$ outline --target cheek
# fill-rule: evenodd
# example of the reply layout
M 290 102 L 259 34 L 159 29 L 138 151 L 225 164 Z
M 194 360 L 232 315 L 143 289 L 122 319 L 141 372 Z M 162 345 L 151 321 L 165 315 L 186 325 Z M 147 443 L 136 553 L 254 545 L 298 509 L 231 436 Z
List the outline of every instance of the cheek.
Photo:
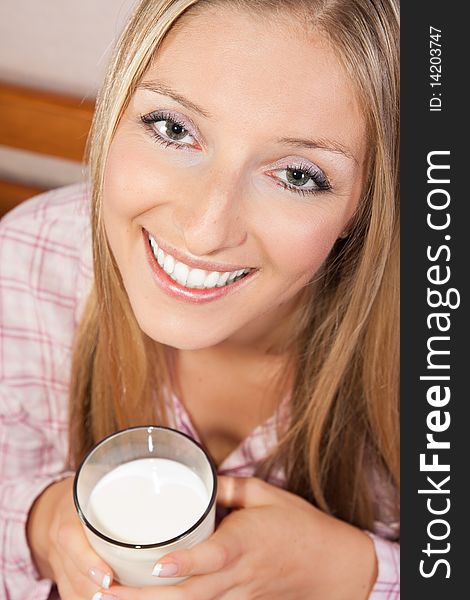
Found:
M 338 236 L 341 231 L 345 218 L 340 214 L 327 215 L 320 211 L 316 212 L 311 211 L 310 215 L 299 215 L 295 218 L 287 219 L 270 219 L 268 234 L 265 239 L 269 241 L 269 253 L 279 272 L 293 281 L 300 280 L 304 283 L 312 277 L 327 257 Z
M 178 180 L 177 174 L 181 175 L 180 169 L 172 168 L 157 159 L 155 155 L 155 150 L 151 145 L 143 144 L 141 138 L 133 139 L 131 135 L 122 140 L 117 136 L 111 146 L 107 161 L 105 172 L 103 204 L 106 211 L 125 218 L 132 218 L 170 200 L 174 189 L 174 181 Z

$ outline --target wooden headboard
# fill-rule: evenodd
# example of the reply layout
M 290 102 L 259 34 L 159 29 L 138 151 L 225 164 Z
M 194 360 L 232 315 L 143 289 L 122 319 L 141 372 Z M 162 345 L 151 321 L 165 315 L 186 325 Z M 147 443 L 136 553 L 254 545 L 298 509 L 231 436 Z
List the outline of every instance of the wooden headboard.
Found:
M 84 157 L 85 147 L 94 109 L 94 103 L 77 98 L 4 84 L 0 83 L 0 145 L 33 152 L 42 155 L 62 158 L 81 162 Z M 45 189 L 19 181 L 0 179 L 0 216 L 20 202 Z

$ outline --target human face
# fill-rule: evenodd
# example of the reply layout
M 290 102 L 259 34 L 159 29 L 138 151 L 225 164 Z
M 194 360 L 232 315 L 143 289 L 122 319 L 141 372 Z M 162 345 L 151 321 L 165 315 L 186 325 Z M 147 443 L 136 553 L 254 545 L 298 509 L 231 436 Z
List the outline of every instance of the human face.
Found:
M 116 132 L 107 160 L 103 199 L 103 216 L 107 236 L 139 326 L 153 339 L 179 349 L 206 348 L 223 342 L 255 344 L 270 336 L 293 309 L 300 292 L 311 281 L 355 211 L 363 185 L 366 141 L 364 120 L 352 86 L 326 40 L 318 34 L 306 34 L 295 24 L 220 7 L 187 16 L 168 34 L 155 59 L 132 98 Z

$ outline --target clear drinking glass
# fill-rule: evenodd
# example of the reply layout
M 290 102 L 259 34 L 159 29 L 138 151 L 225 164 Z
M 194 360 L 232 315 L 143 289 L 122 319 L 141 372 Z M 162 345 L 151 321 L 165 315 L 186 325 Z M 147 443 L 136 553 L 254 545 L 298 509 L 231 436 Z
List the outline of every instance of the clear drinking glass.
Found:
M 200 445 L 191 438 L 173 429 L 156 426 L 140 426 L 126 429 L 111 435 L 99 442 L 86 456 L 76 472 L 73 492 L 75 505 L 89 542 L 96 552 L 112 568 L 116 581 L 128 586 L 167 585 L 179 582 L 182 578 L 160 578 L 152 576 L 153 567 L 163 555 L 175 550 L 191 547 L 207 538 L 214 531 L 217 485 L 216 469 L 211 459 Z M 138 463 L 145 466 L 164 463 L 178 468 L 173 472 L 179 475 L 180 464 L 185 474 L 196 478 L 204 493 L 199 517 L 195 516 L 194 521 L 185 523 L 183 530 L 169 539 L 143 540 L 123 541 L 96 518 L 94 502 L 97 495 L 96 487 L 99 482 L 102 490 L 103 477 L 108 476 L 106 481 L 115 476 L 117 467 L 128 469 L 136 464 L 130 462 L 148 459 L 168 459 L 164 461 L 146 461 Z M 105 496 L 104 512 L 114 515 L 123 526 L 141 517 L 155 528 L 170 523 L 180 523 L 178 511 L 185 507 L 176 502 L 168 504 L 168 510 L 145 513 L 149 506 L 139 506 L 138 479 L 120 480 L 122 492 L 108 501 Z M 125 503 L 134 493 L 132 506 Z M 90 497 L 95 489 L 95 493 L 90 503 Z M 175 461 L 178 465 L 167 461 Z

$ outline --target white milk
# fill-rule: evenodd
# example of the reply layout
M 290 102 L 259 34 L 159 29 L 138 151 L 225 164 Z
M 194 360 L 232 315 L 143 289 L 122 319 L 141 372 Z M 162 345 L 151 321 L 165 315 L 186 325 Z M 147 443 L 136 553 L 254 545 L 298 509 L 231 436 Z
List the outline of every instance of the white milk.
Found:
M 199 476 L 188 467 L 173 460 L 157 458 L 145 458 L 128 462 L 115 468 L 99 480 L 91 493 L 86 511 L 89 521 L 100 531 L 112 539 L 133 544 L 152 544 L 166 541 L 183 533 L 196 523 L 206 510 L 210 499 L 207 489 Z

